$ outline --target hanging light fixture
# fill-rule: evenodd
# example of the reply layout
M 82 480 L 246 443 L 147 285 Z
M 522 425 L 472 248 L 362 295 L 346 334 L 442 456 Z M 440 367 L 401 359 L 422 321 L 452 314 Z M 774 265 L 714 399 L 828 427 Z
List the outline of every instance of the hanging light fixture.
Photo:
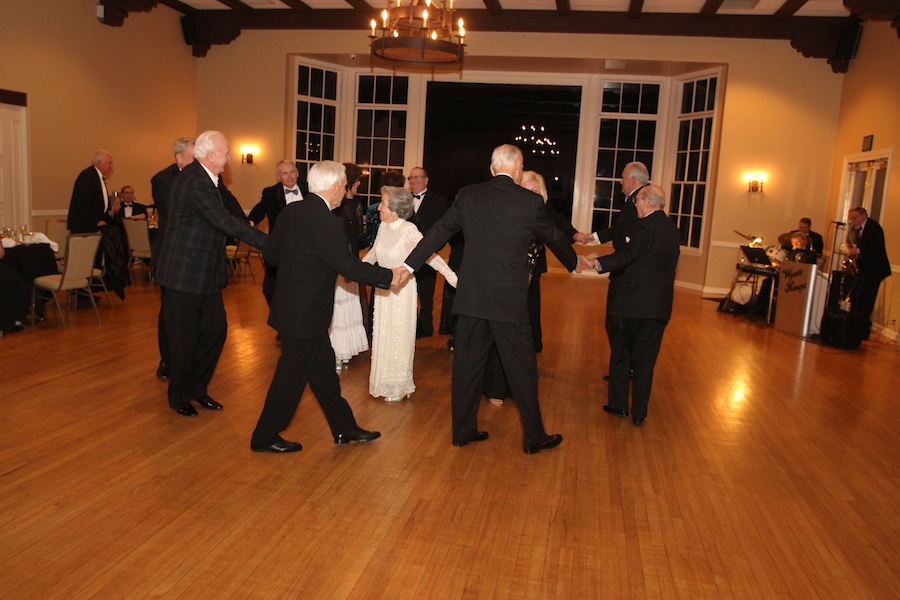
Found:
M 444 65 L 461 64 L 463 60 L 466 32 L 462 18 L 454 19 L 453 0 L 439 0 L 441 6 L 431 0 L 388 0 L 386 7 L 377 18 L 371 20 L 371 54 L 391 61 L 421 65 Z

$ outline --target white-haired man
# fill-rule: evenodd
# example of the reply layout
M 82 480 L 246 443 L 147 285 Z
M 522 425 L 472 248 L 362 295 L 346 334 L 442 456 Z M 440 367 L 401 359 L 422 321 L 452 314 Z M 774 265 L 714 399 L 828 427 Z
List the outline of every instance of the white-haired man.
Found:
M 210 398 L 207 389 L 226 339 L 227 323 L 222 293 L 228 279 L 226 267 L 225 242 L 227 236 L 238 238 L 257 248 L 263 248 L 267 235 L 254 229 L 245 221 L 231 214 L 223 204 L 219 176 L 230 159 L 229 143 L 221 132 L 207 131 L 199 135 L 194 145 L 194 162 L 188 164 L 174 180 L 169 198 L 169 214 L 156 272 L 157 281 L 165 289 L 163 305 L 164 320 L 168 334 L 171 359 L 168 393 L 169 406 L 180 415 L 196 416 L 197 412 L 190 402 L 196 401 L 206 409 L 221 411 L 222 405 Z
M 533 346 L 527 305 L 528 281 L 526 256 L 533 237 L 542 241 L 570 271 L 579 267 L 571 242 L 551 221 L 542 197 L 519 185 L 524 168 L 521 150 L 511 145 L 501 145 L 494 149 L 491 159 L 492 180 L 460 189 L 457 199 L 406 259 L 405 264 L 395 270 L 402 278 L 412 270 L 417 270 L 459 230 L 465 237 L 466 251 L 459 272 L 459 284 L 452 311 L 457 316 L 452 381 L 453 445 L 460 446 L 488 439 L 489 433 L 476 429 L 482 384 L 490 350 L 495 343 L 514 398 L 519 409 L 523 432 L 523 450 L 529 454 L 557 447 L 563 439 L 560 434 L 548 435 L 544 429 L 538 397 L 536 353 Z
M 631 414 L 634 425 L 641 426 L 646 419 L 655 363 L 659 352 L 664 331 L 671 316 L 675 273 L 680 251 L 680 235 L 678 229 L 664 212 L 666 202 L 662 188 L 654 185 L 641 186 L 636 198 L 635 207 L 638 220 L 631 230 L 628 242 L 614 253 L 599 259 L 581 259 L 583 266 L 594 267 L 600 273 L 625 269 L 620 286 L 615 296 L 609 295 L 607 306 L 608 317 L 619 334 L 612 339 L 608 394 L 608 403 L 602 408 L 608 413 L 622 417 L 629 416 L 629 377 L 633 378 L 631 390 Z
M 328 332 L 333 312 L 335 281 L 339 275 L 351 280 L 385 289 L 391 286 L 394 276 L 391 270 L 363 263 L 349 249 L 342 219 L 330 212 L 340 205 L 345 193 L 346 169 L 341 163 L 324 161 L 314 165 L 309 172 L 307 181 L 310 192 L 303 202 L 290 203 L 281 212 L 263 252 L 264 261 L 278 269 L 278 282 L 273 295 L 268 323 L 280 334 L 282 351 L 259 419 L 251 438 L 251 451 L 285 453 L 302 450 L 301 444 L 283 439 L 280 435 L 290 424 L 305 388 L 309 385 L 326 417 L 335 443 L 368 442 L 380 437 L 380 433 L 360 428 L 347 401 L 342 397 L 339 377 L 335 371 L 335 355 Z

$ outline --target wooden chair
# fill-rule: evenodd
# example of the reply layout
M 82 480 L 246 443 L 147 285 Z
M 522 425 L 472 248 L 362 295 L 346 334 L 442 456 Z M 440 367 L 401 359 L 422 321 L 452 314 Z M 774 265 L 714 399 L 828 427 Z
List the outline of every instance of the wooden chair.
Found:
M 151 258 L 151 246 L 149 237 L 148 220 L 139 220 L 125 218 L 123 222 L 127 236 L 130 253 L 129 262 L 129 268 L 133 271 L 133 266 L 138 263 L 148 265 Z M 150 271 L 150 279 L 152 283 L 152 268 Z
M 47 299 L 52 300 L 56 307 L 62 326 L 66 329 L 66 318 L 68 317 L 70 304 L 72 304 L 74 313 L 78 295 L 86 296 L 90 301 L 95 313 L 98 323 L 100 323 L 100 316 L 93 295 L 91 284 L 93 265 L 101 237 L 100 232 L 90 234 L 70 234 L 67 239 L 66 260 L 63 272 L 59 274 L 47 275 L 35 278 L 32 295 L 31 310 L 32 322 L 36 322 L 35 303 L 39 292 L 47 294 Z M 66 314 L 64 318 L 56 295 L 62 291 L 66 292 Z

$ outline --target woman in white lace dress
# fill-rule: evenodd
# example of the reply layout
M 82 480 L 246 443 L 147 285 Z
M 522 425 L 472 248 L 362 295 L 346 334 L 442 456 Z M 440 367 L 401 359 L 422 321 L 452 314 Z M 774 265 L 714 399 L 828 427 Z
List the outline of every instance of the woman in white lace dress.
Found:
M 369 386 L 370 394 L 374 397 L 384 397 L 386 401 L 398 401 L 414 392 L 413 369 L 415 342 L 417 298 L 416 282 L 414 276 L 398 291 L 376 289 L 375 294 L 371 368 Z M 422 237 L 416 226 L 405 220 L 413 214 L 413 200 L 410 192 L 402 188 L 384 186 L 382 190 L 382 198 L 379 208 L 381 222 L 374 245 L 363 261 L 389 268 L 400 266 Z M 436 253 L 427 261 L 429 265 L 441 273 L 450 285 L 456 286 L 457 276 Z
M 359 293 L 359 285 L 338 275 L 336 284 L 332 323 L 329 329 L 329 337 L 335 352 L 336 362 L 335 368 L 339 371 L 346 367 L 352 357 L 369 349 L 368 338 L 364 324 Z M 358 254 L 359 250 L 359 241 L 362 229 L 360 202 L 354 198 L 362 177 L 362 170 L 354 164 L 345 163 L 347 175 L 347 183 L 345 197 L 341 205 L 334 212 L 343 220 L 346 234 L 351 251 Z

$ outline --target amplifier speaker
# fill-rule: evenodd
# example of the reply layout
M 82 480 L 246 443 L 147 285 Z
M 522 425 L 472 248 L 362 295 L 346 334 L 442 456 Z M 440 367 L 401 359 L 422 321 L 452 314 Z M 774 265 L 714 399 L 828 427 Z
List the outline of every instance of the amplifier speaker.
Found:
M 823 316 L 820 331 L 820 338 L 822 342 L 828 345 L 843 349 L 857 349 L 863 340 L 868 339 L 871 323 L 863 314 L 834 310 L 827 310 Z
M 852 274 L 846 271 L 835 271 L 832 273 L 826 306 L 826 310 L 831 311 L 838 311 L 840 301 L 848 297 L 854 278 Z

